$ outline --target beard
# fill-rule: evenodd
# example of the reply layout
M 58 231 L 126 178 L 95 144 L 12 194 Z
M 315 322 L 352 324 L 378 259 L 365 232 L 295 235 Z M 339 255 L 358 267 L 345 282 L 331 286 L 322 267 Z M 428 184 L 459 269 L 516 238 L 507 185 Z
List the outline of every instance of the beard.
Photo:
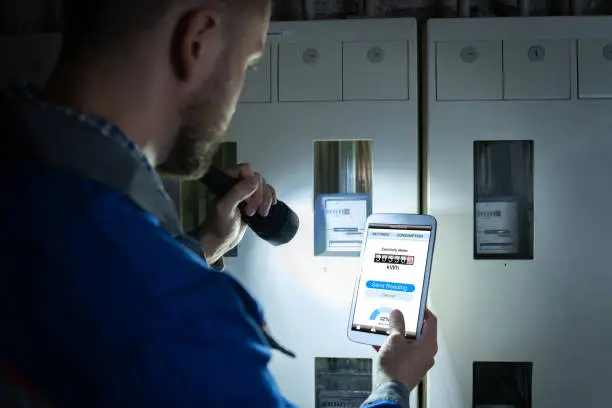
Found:
M 158 166 L 159 173 L 166 177 L 177 178 L 181 180 L 196 180 L 204 176 L 212 163 L 215 156 L 225 138 L 227 128 L 235 106 L 229 97 L 226 91 L 224 96 L 217 93 L 218 98 L 202 98 L 192 102 L 181 111 L 181 123 L 173 147 L 164 163 Z M 202 93 L 210 95 L 209 91 Z M 216 99 L 215 103 L 211 99 Z

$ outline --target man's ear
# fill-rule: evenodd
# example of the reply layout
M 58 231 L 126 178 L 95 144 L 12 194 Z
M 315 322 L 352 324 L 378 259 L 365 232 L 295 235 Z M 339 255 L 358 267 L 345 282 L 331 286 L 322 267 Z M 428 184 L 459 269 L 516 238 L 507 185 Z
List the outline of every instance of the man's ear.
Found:
M 218 39 L 220 38 L 219 19 L 219 15 L 217 11 L 208 9 L 199 9 L 188 12 L 179 19 L 176 27 L 171 45 L 171 50 L 173 65 L 177 78 L 181 81 L 188 81 L 194 78 L 195 74 L 200 66 L 205 61 L 214 61 L 217 55 L 210 55 L 209 53 L 216 53 L 220 46 Z

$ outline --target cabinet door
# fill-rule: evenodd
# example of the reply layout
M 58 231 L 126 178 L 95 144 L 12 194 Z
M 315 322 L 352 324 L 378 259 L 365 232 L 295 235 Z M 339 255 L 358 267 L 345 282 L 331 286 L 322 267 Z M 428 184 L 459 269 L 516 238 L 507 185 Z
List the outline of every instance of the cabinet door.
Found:
M 342 43 L 338 41 L 330 41 L 328 42 L 316 42 L 282 43 L 279 47 L 279 102 L 308 101 L 336 101 L 342 99 Z
M 343 100 L 401 100 L 408 99 L 408 44 L 403 41 L 394 41 L 392 42 L 344 42 L 343 47 Z
M 471 42 L 453 41 L 447 42 L 437 42 L 436 47 L 437 100 L 498 100 L 503 98 L 502 59 L 502 41 L 477 41 Z
M 612 98 L 612 39 L 583 39 L 578 41 L 578 66 L 579 98 Z
M 504 41 L 503 47 L 504 85 L 504 99 L 520 100 L 537 99 L 569 99 L 571 94 L 570 81 L 570 42 L 566 40 L 529 40 L 525 41 Z

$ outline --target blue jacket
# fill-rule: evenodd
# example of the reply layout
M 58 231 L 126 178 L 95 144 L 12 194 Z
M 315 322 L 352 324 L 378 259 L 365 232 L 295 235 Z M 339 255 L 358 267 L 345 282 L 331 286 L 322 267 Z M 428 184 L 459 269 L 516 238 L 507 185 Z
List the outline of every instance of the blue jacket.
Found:
M 17 384 L 28 388 L 30 394 L 58 407 L 122 408 L 126 407 L 292 407 L 281 394 L 267 366 L 271 356 L 271 348 L 263 330 L 263 316 L 255 300 L 231 277 L 208 266 L 204 259 L 185 246 L 164 226 L 160 216 L 144 209 L 124 192 L 81 174 L 52 166 L 34 156 L 23 153 L 23 145 L 12 141 L 28 140 L 35 151 L 54 148 L 44 142 L 45 138 L 62 137 L 64 133 L 83 131 L 82 143 L 86 144 L 92 131 L 112 140 L 137 158 L 139 151 L 118 129 L 96 117 L 47 105 L 32 97 L 13 96 L 0 105 L 0 123 L 8 123 L 17 116 L 21 120 L 8 130 L 4 128 L 0 152 L 1 186 L 6 195 L 0 202 L 0 223 L 2 227 L 0 255 L 3 265 L 0 274 L 0 371 Z M 369 407 L 407 407 L 408 392 L 396 382 L 383 385 L 370 399 Z M 97 160 L 115 170 L 115 158 L 86 155 L 73 160 Z

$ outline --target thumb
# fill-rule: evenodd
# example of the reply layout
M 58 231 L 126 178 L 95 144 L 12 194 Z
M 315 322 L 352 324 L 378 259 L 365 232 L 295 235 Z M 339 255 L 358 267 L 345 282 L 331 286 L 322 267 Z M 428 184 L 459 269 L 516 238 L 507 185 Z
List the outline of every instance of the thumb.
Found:
M 390 334 L 401 334 L 403 337 L 406 334 L 404 317 L 401 311 L 397 310 L 393 310 L 390 314 Z
M 244 179 L 235 184 L 226 195 L 222 196 L 218 202 L 217 208 L 220 213 L 219 215 L 232 215 L 241 203 L 247 199 L 256 192 L 261 182 L 261 177 L 252 176 Z

